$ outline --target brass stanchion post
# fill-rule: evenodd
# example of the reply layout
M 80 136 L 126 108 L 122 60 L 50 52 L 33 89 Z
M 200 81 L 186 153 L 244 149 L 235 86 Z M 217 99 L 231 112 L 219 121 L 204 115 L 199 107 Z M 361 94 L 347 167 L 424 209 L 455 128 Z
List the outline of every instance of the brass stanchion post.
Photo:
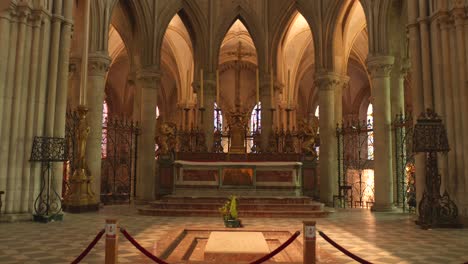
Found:
M 316 222 L 314 221 L 304 221 L 303 224 L 303 263 L 311 264 L 315 264 L 316 262 Z
M 117 220 L 115 219 L 106 219 L 105 234 L 106 234 L 105 249 L 105 264 L 116 264 L 118 259 L 118 231 Z

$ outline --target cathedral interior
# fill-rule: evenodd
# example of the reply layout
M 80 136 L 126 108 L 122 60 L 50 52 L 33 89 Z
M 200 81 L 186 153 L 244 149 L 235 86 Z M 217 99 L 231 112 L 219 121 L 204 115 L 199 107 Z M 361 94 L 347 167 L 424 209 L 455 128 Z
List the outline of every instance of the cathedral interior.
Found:
M 108 263 L 108 242 L 113 227 L 119 227 L 118 258 L 119 263 L 151 263 L 126 237 L 124 226 L 149 253 L 173 263 L 250 263 L 253 252 L 212 254 L 210 249 L 223 243 L 214 239 L 215 230 L 231 232 L 226 220 L 242 220 L 242 230 L 261 236 L 268 255 L 297 230 L 305 231 L 268 263 L 350 263 L 351 257 L 327 241 L 325 233 L 352 254 L 373 263 L 462 263 L 467 262 L 468 226 L 468 101 L 468 0 L 1 0 L 0 9 L 0 263 L 72 263 L 106 222 L 105 236 L 83 260 L 87 263 Z M 178 241 L 177 250 L 164 249 L 170 239 Z M 185 238 L 172 238 L 182 227 Z M 312 247 L 309 230 L 314 230 Z

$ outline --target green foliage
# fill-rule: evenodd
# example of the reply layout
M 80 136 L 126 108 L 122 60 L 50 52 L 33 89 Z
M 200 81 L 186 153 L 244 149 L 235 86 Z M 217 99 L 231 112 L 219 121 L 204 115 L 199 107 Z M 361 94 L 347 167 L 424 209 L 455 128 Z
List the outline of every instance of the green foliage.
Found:
M 231 196 L 230 211 L 230 212 L 232 219 L 237 219 L 238 217 L 237 205 L 237 201 L 235 196 Z
M 222 215 L 224 220 L 234 220 L 238 218 L 237 203 L 236 196 L 232 195 L 228 201 L 221 207 L 218 210 L 221 214 Z

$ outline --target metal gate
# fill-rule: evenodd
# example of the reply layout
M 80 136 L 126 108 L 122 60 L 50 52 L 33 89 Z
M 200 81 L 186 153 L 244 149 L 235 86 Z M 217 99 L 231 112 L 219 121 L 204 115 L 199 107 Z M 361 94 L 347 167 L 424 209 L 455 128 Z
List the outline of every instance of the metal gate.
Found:
M 104 122 L 102 134 L 103 132 L 101 147 L 102 153 L 101 158 L 101 201 L 105 204 L 128 203 L 136 194 L 136 173 L 137 147 L 139 131 L 138 124 L 132 121 L 113 119 L 109 119 Z
M 403 211 L 415 212 L 416 202 L 415 177 L 414 164 L 414 156 L 412 152 L 413 124 L 412 114 L 401 114 L 397 115 L 393 124 L 395 143 L 395 151 L 394 151 L 396 166 L 396 201 L 398 205 L 402 207 Z
M 337 137 L 338 159 L 338 193 L 341 199 L 345 199 L 345 202 L 341 204 L 344 208 L 347 204 L 351 207 L 355 206 L 368 207 L 374 203 L 374 186 L 373 163 L 373 151 L 369 151 L 369 147 L 373 147 L 373 125 L 370 121 L 363 121 L 355 120 L 338 126 L 336 133 Z

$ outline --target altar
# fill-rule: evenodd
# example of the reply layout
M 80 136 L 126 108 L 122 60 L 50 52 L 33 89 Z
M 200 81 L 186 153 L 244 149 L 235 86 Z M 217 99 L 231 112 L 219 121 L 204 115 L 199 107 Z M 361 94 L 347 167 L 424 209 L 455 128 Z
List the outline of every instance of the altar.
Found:
M 294 161 L 273 162 L 259 161 L 196 161 L 176 160 L 174 163 L 174 192 L 178 189 L 183 189 L 187 191 L 191 189 L 196 190 L 204 189 L 205 190 L 227 190 L 231 189 L 236 190 L 242 189 L 247 191 L 250 190 L 256 190 L 281 191 L 290 195 L 302 196 L 302 163 Z

